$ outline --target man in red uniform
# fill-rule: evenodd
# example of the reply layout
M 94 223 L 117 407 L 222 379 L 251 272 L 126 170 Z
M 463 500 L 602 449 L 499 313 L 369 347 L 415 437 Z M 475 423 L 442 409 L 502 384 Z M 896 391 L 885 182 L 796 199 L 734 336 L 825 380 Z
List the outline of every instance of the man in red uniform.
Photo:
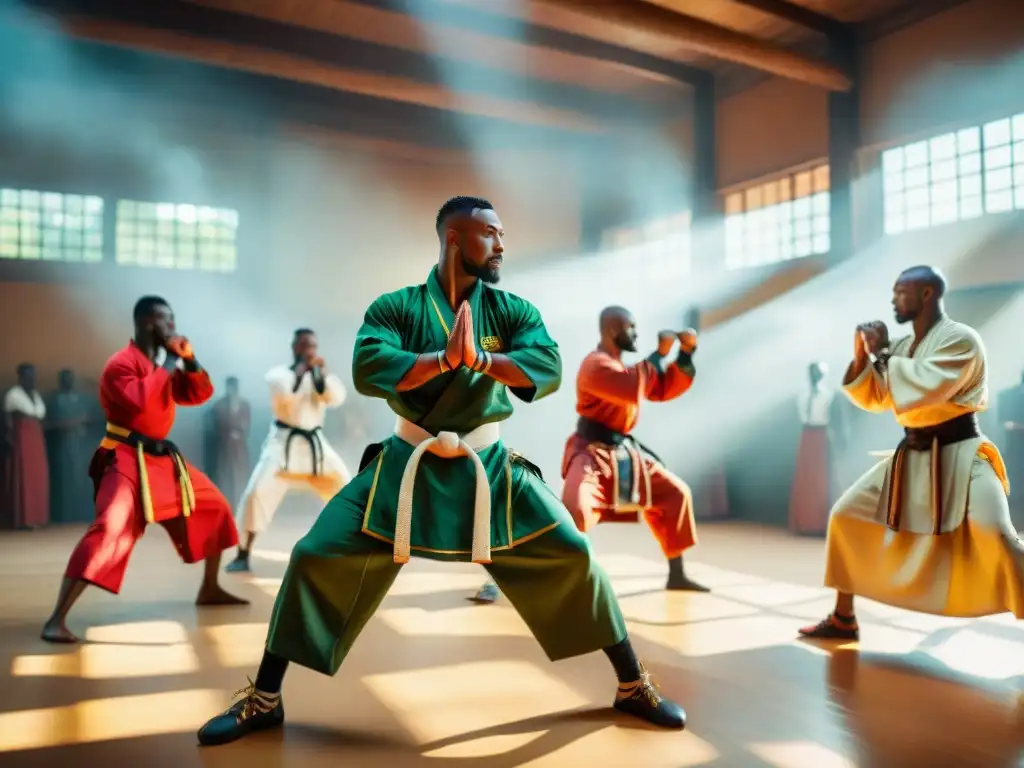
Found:
M 208 478 L 185 461 L 168 436 L 174 421 L 176 405 L 199 405 L 210 399 L 214 389 L 206 371 L 200 367 L 186 338 L 176 335 L 174 315 L 166 301 L 151 295 L 138 300 L 134 310 L 135 338 L 107 361 L 99 382 L 100 400 L 108 421 L 106 435 L 89 466 L 94 485 L 96 518 L 70 557 L 53 614 L 43 627 L 42 639 L 58 643 L 72 643 L 78 640 L 65 626 L 65 616 L 89 583 L 115 594 L 119 592 L 130 555 L 148 523 L 157 522 L 167 530 L 184 563 L 205 562 L 205 575 L 196 600 L 197 605 L 240 605 L 248 602 L 223 591 L 217 581 L 221 552 L 237 545 L 238 537 L 228 502 Z
M 696 543 L 692 496 L 689 486 L 665 468 L 658 457 L 630 434 L 637 423 L 641 399 L 663 402 L 676 399 L 690 388 L 695 372 L 691 358 L 696 349 L 696 332 L 691 329 L 682 332 L 666 331 L 659 332 L 657 351 L 639 363 L 628 366 L 621 361 L 622 352 L 636 352 L 636 322 L 630 311 L 615 305 L 604 309 L 600 316 L 601 344 L 583 360 L 576 380 L 578 429 L 567 441 L 562 464 L 563 486 L 562 499 L 580 531 L 586 532 L 599 522 L 636 522 L 642 514 L 659 543 L 669 565 L 668 590 L 707 592 L 708 588 L 686 577 L 681 554 Z M 498 598 L 497 586 L 488 581 L 471 600 L 489 604 Z M 664 365 L 678 337 L 680 348 L 675 362 Z

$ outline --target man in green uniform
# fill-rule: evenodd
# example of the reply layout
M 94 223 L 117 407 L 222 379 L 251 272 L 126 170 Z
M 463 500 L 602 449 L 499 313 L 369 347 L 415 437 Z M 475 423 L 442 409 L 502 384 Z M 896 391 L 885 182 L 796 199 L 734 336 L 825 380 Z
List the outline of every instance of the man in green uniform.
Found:
M 255 680 L 234 705 L 205 724 L 197 734 L 201 745 L 223 744 L 284 722 L 281 684 L 289 661 L 332 676 L 411 555 L 483 564 L 553 661 L 604 649 L 619 679 L 614 708 L 667 728 L 685 728 L 685 711 L 662 697 L 633 652 L 612 586 L 562 504 L 530 463 L 503 445 L 497 425 L 513 413 L 508 391 L 527 403 L 556 391 L 561 379 L 561 357 L 536 308 L 521 298 L 490 287 L 499 280 L 504 230 L 490 203 L 479 198 L 457 197 L 442 206 L 435 224 L 442 247 L 439 262 L 424 283 L 380 296 L 368 309 L 354 346 L 353 379 L 360 394 L 385 399 L 398 417 L 394 435 L 383 441 L 380 452 L 325 508 L 309 532 L 295 546 L 271 618 L 265 653 Z

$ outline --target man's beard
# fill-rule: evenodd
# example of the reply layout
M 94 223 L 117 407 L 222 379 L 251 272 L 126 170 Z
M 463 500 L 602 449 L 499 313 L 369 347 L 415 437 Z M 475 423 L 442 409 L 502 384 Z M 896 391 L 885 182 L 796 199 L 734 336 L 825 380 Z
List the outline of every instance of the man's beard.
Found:
M 486 262 L 482 265 L 477 265 L 473 263 L 464 255 L 461 256 L 463 270 L 469 275 L 477 278 L 485 283 L 494 284 L 499 282 L 500 278 L 499 268 L 489 267 Z
M 630 336 L 621 333 L 616 339 L 616 343 L 620 350 L 630 352 L 637 352 L 636 340 Z
M 917 314 L 916 312 L 910 312 L 902 313 L 898 311 L 895 311 L 895 319 L 898 324 L 902 324 L 913 321 L 916 318 Z

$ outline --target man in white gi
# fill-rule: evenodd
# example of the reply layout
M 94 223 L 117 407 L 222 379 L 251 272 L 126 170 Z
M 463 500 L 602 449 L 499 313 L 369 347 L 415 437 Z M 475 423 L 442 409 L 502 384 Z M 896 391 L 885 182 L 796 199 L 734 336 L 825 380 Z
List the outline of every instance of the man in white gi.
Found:
M 351 478 L 343 461 L 322 435 L 326 409 L 339 407 L 345 399 L 345 389 L 338 378 L 325 370 L 323 360 L 318 355 L 317 337 L 311 329 L 301 328 L 295 332 L 292 345 L 294 361 L 292 366 L 275 366 L 266 375 L 274 420 L 262 447 L 260 458 L 243 494 L 239 507 L 239 529 L 248 533 L 244 548 L 240 546 L 235 560 L 226 566 L 229 572 L 250 571 L 249 557 L 256 535 L 266 530 L 284 497 L 293 488 L 314 490 L 325 502 L 334 496 Z
M 976 617 L 1007 612 L 1024 619 L 1024 548 L 1011 524 L 1007 502 L 1008 486 L 1004 464 L 996 447 L 980 432 L 975 415 L 988 407 L 985 348 L 976 330 L 947 318 L 943 311 L 944 278 L 935 270 L 923 265 L 904 271 L 895 282 L 893 303 L 897 323 L 912 322 L 913 334 L 890 344 L 886 324 L 877 321 L 859 326 L 855 334 L 854 359 L 844 377 L 844 392 L 858 406 L 873 413 L 892 410 L 906 434 L 891 459 L 881 461 L 857 481 L 835 504 L 829 520 L 825 584 L 838 592 L 834 611 L 822 622 L 799 630 L 805 637 L 855 640 L 860 636 L 852 602 L 854 594 L 896 607 L 950 617 Z

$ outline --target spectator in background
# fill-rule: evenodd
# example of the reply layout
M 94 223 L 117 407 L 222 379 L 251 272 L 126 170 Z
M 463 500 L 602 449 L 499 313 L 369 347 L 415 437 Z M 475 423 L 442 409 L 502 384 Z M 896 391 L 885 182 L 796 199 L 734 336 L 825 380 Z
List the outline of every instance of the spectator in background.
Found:
M 210 470 L 215 483 L 233 507 L 239 503 L 252 467 L 248 447 L 251 424 L 251 405 L 240 395 L 238 377 L 231 376 L 226 381 L 226 394 L 217 401 L 212 410 L 212 440 L 213 446 Z
M 49 522 L 50 512 L 48 465 L 43 426 L 46 408 L 42 397 L 36 388 L 36 369 L 31 363 L 22 363 L 17 370 L 17 383 L 7 391 L 3 400 L 5 449 L 3 465 L 4 485 L 4 497 L 1 514 L 3 527 L 11 528 L 36 528 L 44 526 Z
M 88 475 L 89 463 L 97 443 L 90 441 L 87 431 L 91 416 L 88 399 L 77 391 L 75 375 L 71 368 L 59 371 L 57 389 L 48 396 L 46 408 L 47 416 L 45 423 L 50 485 L 50 522 L 61 523 L 90 522 L 93 518 L 92 485 Z

